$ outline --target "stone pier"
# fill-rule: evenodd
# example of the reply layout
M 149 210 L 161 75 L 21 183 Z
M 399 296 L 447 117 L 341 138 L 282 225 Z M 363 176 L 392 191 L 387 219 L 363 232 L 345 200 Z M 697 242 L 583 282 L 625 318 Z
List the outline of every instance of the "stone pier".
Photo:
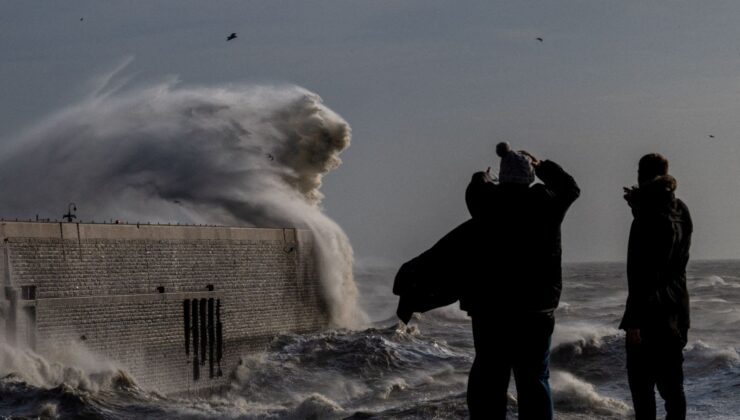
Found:
M 28 346 L 43 355 L 56 347 L 76 341 L 93 351 L 119 363 L 129 371 L 141 386 L 165 393 L 203 392 L 222 386 L 242 355 L 262 349 L 274 335 L 285 332 L 306 333 L 320 330 L 328 324 L 327 309 L 322 297 L 312 235 L 307 231 L 292 229 L 262 229 L 254 228 L 24 222 L 0 222 L 0 335 L 19 346 Z

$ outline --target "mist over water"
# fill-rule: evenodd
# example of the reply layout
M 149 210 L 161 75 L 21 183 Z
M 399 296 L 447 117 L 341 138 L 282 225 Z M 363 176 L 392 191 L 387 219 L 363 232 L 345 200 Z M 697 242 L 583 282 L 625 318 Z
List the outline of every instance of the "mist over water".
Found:
M 79 219 L 86 221 L 170 222 L 282 228 L 295 227 L 311 229 L 317 242 L 320 271 L 333 326 L 357 327 L 366 320 L 356 304 L 357 291 L 353 278 L 353 252 L 347 236 L 339 226 L 322 212 L 321 178 L 341 164 L 339 154 L 350 145 L 351 129 L 342 118 L 323 104 L 319 96 L 300 87 L 235 85 L 211 87 L 183 87 L 173 80 L 149 86 L 122 90 L 118 70 L 102 77 L 90 96 L 46 118 L 8 144 L 0 164 L 0 182 L 8 199 L 0 201 L 0 218 L 60 218 L 71 201 L 77 204 Z

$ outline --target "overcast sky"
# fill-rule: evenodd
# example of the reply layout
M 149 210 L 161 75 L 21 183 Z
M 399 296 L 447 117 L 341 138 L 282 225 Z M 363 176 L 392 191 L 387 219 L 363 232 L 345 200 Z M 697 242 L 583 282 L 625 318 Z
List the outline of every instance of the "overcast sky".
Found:
M 177 74 L 184 85 L 220 85 L 225 83 L 296 84 L 317 93 L 353 127 L 353 144 L 342 156 L 344 164 L 324 179 L 325 211 L 345 229 L 360 259 L 378 258 L 395 263 L 414 257 L 467 217 L 463 192 L 472 172 L 499 164 L 493 148 L 500 140 L 558 162 L 575 176 L 583 191 L 563 225 L 565 261 L 623 260 L 631 215 L 621 197 L 621 187 L 636 183 L 636 162 L 644 153 L 659 152 L 666 156 L 679 183 L 678 194 L 690 207 L 695 225 L 693 258 L 740 258 L 740 1 L 566 1 L 405 1 L 393 0 L 279 1 L 0 1 L 0 144 L 15 137 L 20 131 L 89 93 L 91 79 L 114 68 L 129 56 L 135 57 L 125 71 L 135 85 Z M 231 31 L 239 35 L 235 41 L 224 41 Z

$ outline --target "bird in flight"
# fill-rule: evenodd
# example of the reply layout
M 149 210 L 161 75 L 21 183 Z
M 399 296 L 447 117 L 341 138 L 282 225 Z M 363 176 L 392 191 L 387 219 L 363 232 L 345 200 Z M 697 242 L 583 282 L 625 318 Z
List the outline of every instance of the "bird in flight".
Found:
M 713 135 L 709 135 L 709 139 L 710 138 L 714 139 L 716 137 Z
M 227 37 L 227 41 L 233 40 L 233 39 L 237 38 L 237 34 L 236 33 L 232 33 Z
M 537 37 L 536 40 L 540 41 L 538 42 L 543 42 L 543 38 L 542 37 Z

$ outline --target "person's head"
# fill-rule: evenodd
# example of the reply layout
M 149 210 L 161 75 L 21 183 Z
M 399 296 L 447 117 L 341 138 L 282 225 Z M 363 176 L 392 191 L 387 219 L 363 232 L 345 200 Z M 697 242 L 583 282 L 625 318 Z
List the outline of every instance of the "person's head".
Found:
M 522 154 L 512 150 L 508 142 L 501 142 L 496 147 L 496 154 L 501 157 L 500 169 L 498 179 L 501 184 L 523 185 L 527 186 L 533 183 L 535 179 L 534 169 L 529 158 Z
M 640 159 L 638 167 L 638 184 L 641 185 L 654 179 L 659 176 L 666 175 L 668 174 L 668 160 L 660 154 L 652 153 L 644 156 Z

